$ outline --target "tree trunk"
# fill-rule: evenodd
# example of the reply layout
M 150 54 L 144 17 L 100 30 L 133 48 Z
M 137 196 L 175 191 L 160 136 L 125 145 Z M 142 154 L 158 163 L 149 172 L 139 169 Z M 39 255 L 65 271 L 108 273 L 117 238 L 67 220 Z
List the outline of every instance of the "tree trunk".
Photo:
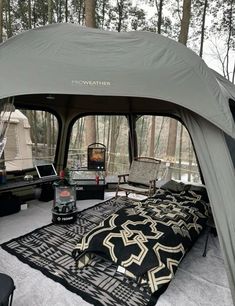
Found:
M 117 145 L 117 141 L 119 134 L 120 129 L 119 128 L 121 124 L 121 120 L 122 120 L 121 116 L 113 116 L 111 120 L 112 120 L 111 129 L 110 149 L 109 170 L 109 172 L 113 173 L 115 172 L 115 168 L 114 167 L 116 155 L 115 154 Z
M 95 7 L 96 1 L 94 0 L 85 0 L 85 25 L 88 27 L 96 28 L 95 15 Z M 88 145 L 92 143 L 96 142 L 96 127 L 95 116 L 90 116 L 86 117 L 85 127 L 86 135 L 86 144 Z
M 3 40 L 3 1 L 5 0 L 0 0 L 0 44 Z
M 76 134 L 74 142 L 72 142 L 72 149 L 76 149 L 77 145 L 78 145 L 79 133 L 81 123 L 79 119 L 76 123 L 77 124 L 73 126 L 73 130 L 74 132 L 76 128 Z
M 118 20 L 117 31 L 119 32 L 121 31 L 123 16 L 123 0 L 117 0 L 118 14 Z
M 46 115 L 46 122 L 47 134 L 46 132 L 47 136 L 47 156 L 50 157 L 51 157 L 51 114 L 47 112 Z
M 43 136 L 43 156 L 47 155 L 46 154 L 47 139 L 47 135 L 46 132 Z M 43 129 L 45 131 L 47 130 L 46 121 L 46 112 L 42 111 L 41 114 L 42 115 Z
M 31 5 L 31 0 L 28 0 L 28 28 L 31 29 L 32 27 L 32 20 Z
M 99 117 L 97 116 L 95 121 L 96 125 L 96 142 L 99 142 Z
M 176 144 L 177 132 L 177 124 L 178 124 L 177 120 L 171 118 L 169 124 L 169 132 L 168 136 L 167 151 L 167 157 L 171 158 L 169 159 L 174 159 L 175 157 Z
M 155 146 L 155 155 L 156 153 L 158 157 L 158 150 L 160 143 L 161 134 L 164 126 L 165 121 L 165 117 L 163 116 L 162 115 L 162 119 L 158 135 Z
M 139 147 L 138 148 L 138 156 L 141 156 L 142 154 L 142 146 L 143 142 L 142 142 L 144 130 L 144 117 L 142 117 L 141 120 L 141 125 L 140 136 L 138 140 Z
M 48 0 L 48 23 L 51 24 L 52 24 L 52 0 Z
M 107 141 L 106 146 L 108 154 L 107 159 L 107 169 L 109 169 L 110 161 L 110 150 L 109 145 L 110 147 L 111 130 L 111 118 L 112 117 L 108 116 L 108 130 Z
M 206 11 L 207 10 L 208 0 L 205 0 L 204 5 L 202 20 L 201 33 L 201 38 L 200 49 L 199 56 L 202 57 L 203 53 L 204 38 L 205 28 Z
M 86 146 L 90 145 L 92 143 L 96 142 L 96 125 L 95 116 L 87 116 L 85 122 L 86 141 Z
M 154 157 L 155 153 L 154 155 L 155 144 L 154 146 L 155 140 L 155 127 L 156 125 L 155 120 L 155 116 L 152 116 L 151 121 L 150 139 L 149 154 L 150 157 Z
M 189 26 L 191 14 L 191 0 L 184 0 L 183 5 L 183 16 L 182 16 L 180 32 L 178 41 L 181 43 L 185 45 L 187 44 L 188 36 Z
M 188 165 L 188 181 L 191 182 L 191 178 L 192 174 L 191 175 L 192 167 L 192 161 L 193 155 L 191 143 L 190 139 L 189 138 L 189 142 L 188 146 L 189 150 L 188 154 L 189 152 L 188 157 L 189 158 Z
M 82 119 L 78 120 L 77 127 L 77 136 L 75 140 L 73 149 L 77 149 L 82 147 L 83 142 L 84 128 L 84 122 L 85 122 L 84 118 L 80 118 Z M 81 152 L 78 152 L 78 156 L 77 155 L 78 161 L 78 166 L 81 167 L 83 162 L 82 159 L 82 155 L 79 154 Z
M 105 144 L 106 136 L 106 128 L 107 130 L 106 125 L 107 119 L 106 121 L 106 116 L 103 116 L 103 124 L 104 126 L 103 131 L 104 129 L 103 136 L 102 143 Z
M 33 2 L 32 15 L 33 26 L 35 29 L 36 25 L 36 18 L 37 20 L 36 15 L 36 10 L 35 5 L 36 7 L 35 1 Z
M 179 170 L 178 175 L 178 179 L 181 180 L 181 174 L 182 158 L 182 149 L 183 145 L 182 147 L 183 139 L 183 126 L 181 123 L 180 128 L 180 139 L 179 154 L 179 162 L 178 166 Z
M 102 7 L 102 19 L 101 24 L 102 30 L 104 28 L 105 14 L 105 8 L 107 4 L 107 1 L 105 0 L 103 0 Z
M 67 24 L 68 20 L 68 0 L 65 0 L 65 21 Z
M 34 141 L 35 153 L 35 157 L 38 157 L 38 138 L 36 126 L 37 126 L 37 113 L 34 109 L 33 114 L 33 123 L 32 128 L 34 132 Z
M 230 46 L 232 38 L 233 26 L 233 8 L 234 0 L 229 0 L 231 1 L 230 3 L 229 18 L 229 22 L 228 26 L 229 28 L 229 32 L 227 42 L 226 59 L 226 77 L 229 81 L 230 80 L 229 65 L 229 60 Z
M 51 135 L 52 133 L 52 138 L 51 138 L 52 140 L 51 144 L 52 150 L 52 154 L 54 158 L 55 154 L 55 142 L 56 144 L 55 139 L 55 118 L 52 114 L 51 118 L 52 116 L 52 130 Z
M 62 0 L 59 0 L 57 7 L 57 11 L 56 9 L 57 13 L 57 20 L 60 24 L 62 21 Z
M 96 1 L 94 0 L 85 0 L 85 25 L 88 27 L 96 28 L 95 11 L 95 7 Z
M 28 119 L 30 127 L 30 135 L 33 142 L 35 143 L 35 124 L 33 115 L 33 111 L 31 110 L 27 110 L 26 112 L 26 116 Z
M 11 0 L 5 0 L 6 2 L 5 1 L 6 5 L 6 10 L 5 8 L 6 13 L 6 17 L 7 31 L 7 38 L 13 37 L 12 36 L 13 34 L 12 29 L 12 25 L 11 10 Z
M 191 0 L 184 0 L 183 5 L 183 14 L 181 22 L 181 27 L 179 37 L 179 42 L 184 44 L 185 46 L 187 43 L 189 26 L 190 20 L 191 4 Z M 169 128 L 168 138 L 167 151 L 167 157 L 170 159 L 174 160 L 175 158 L 176 145 L 177 131 L 177 121 L 173 119 L 170 119 Z M 171 166 L 173 166 L 173 164 L 171 161 Z
M 78 24 L 83 24 L 84 18 L 84 9 L 85 11 L 84 4 L 85 6 L 84 1 L 80 0 L 79 0 L 78 9 Z
M 161 34 L 161 28 L 162 20 L 162 16 L 163 2 L 165 0 L 160 0 L 159 6 L 158 17 L 158 24 L 157 22 L 158 30 L 158 34 Z

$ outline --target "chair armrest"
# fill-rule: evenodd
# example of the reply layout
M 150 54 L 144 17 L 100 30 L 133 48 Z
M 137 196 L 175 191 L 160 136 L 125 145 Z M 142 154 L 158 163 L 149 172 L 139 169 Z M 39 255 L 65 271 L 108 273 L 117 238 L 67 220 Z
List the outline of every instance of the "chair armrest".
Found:
M 120 174 L 122 175 L 118 175 L 118 183 L 122 182 L 121 181 L 122 178 L 124 183 L 125 181 L 126 183 L 126 178 L 130 175 L 128 174 Z
M 118 177 L 122 177 L 129 176 L 129 174 L 120 174 L 122 175 L 118 175 Z

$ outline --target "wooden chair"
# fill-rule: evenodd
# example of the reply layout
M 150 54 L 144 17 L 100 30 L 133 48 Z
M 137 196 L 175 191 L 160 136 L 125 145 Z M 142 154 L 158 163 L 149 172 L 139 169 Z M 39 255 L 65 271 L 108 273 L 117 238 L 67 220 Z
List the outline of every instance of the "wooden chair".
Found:
M 119 191 L 125 191 L 127 196 L 131 193 L 139 194 L 149 196 L 153 195 L 156 191 L 156 182 L 158 174 L 161 161 L 157 159 L 148 157 L 138 157 L 133 161 L 131 165 L 129 174 L 118 175 L 118 185 L 116 191 L 116 198 Z

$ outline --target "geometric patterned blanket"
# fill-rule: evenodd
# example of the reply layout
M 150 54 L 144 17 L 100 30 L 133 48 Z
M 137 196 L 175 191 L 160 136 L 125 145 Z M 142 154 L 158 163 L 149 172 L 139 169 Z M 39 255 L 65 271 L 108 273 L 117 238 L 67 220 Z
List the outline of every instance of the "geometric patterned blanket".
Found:
M 98 256 L 114 262 L 124 274 L 130 277 L 143 285 L 153 293 L 156 293 L 167 286 L 173 277 L 179 264 L 186 253 L 191 247 L 205 226 L 208 212 L 207 205 L 202 199 L 200 195 L 193 192 L 184 192 L 180 194 L 174 194 L 162 190 L 158 190 L 158 194 L 154 197 L 141 202 L 126 203 L 125 207 L 121 208 L 88 232 L 84 236 L 78 243 L 73 251 L 73 255 L 77 262 L 79 268 L 83 268 L 93 260 L 94 256 Z
M 97 257 L 92 260 L 89 265 L 81 269 L 77 268 L 74 260 L 71 255 L 73 248 L 85 233 L 89 231 L 115 212 L 126 205 L 126 199 L 119 198 L 105 201 L 95 206 L 78 213 L 77 221 L 73 224 L 50 224 L 37 229 L 27 234 L 2 244 L 1 247 L 8 252 L 18 257 L 18 259 L 34 268 L 39 270 L 48 277 L 60 283 L 69 290 L 79 295 L 85 300 L 93 305 L 102 306 L 112 306 L 116 305 L 123 306 L 138 306 L 155 305 L 157 297 L 153 296 L 144 286 L 140 285 L 135 281 L 117 271 L 116 266 L 110 261 Z

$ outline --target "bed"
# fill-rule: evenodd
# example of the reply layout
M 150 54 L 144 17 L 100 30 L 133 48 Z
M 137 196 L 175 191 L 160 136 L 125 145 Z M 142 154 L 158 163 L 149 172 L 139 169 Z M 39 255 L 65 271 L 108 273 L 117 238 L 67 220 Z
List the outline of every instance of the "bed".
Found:
M 166 289 L 174 275 L 180 262 L 199 236 L 206 224 L 208 216 L 208 200 L 204 193 L 183 188 L 185 189 L 177 192 L 167 189 L 159 189 L 155 195 L 139 202 L 131 201 L 127 200 L 126 206 L 111 215 L 90 231 L 81 239 L 75 247 L 72 254 L 77 263 L 78 268 L 84 268 L 94 256 L 99 256 L 115 263 L 119 272 L 124 274 L 133 279 L 146 288 L 153 294 L 161 293 Z

